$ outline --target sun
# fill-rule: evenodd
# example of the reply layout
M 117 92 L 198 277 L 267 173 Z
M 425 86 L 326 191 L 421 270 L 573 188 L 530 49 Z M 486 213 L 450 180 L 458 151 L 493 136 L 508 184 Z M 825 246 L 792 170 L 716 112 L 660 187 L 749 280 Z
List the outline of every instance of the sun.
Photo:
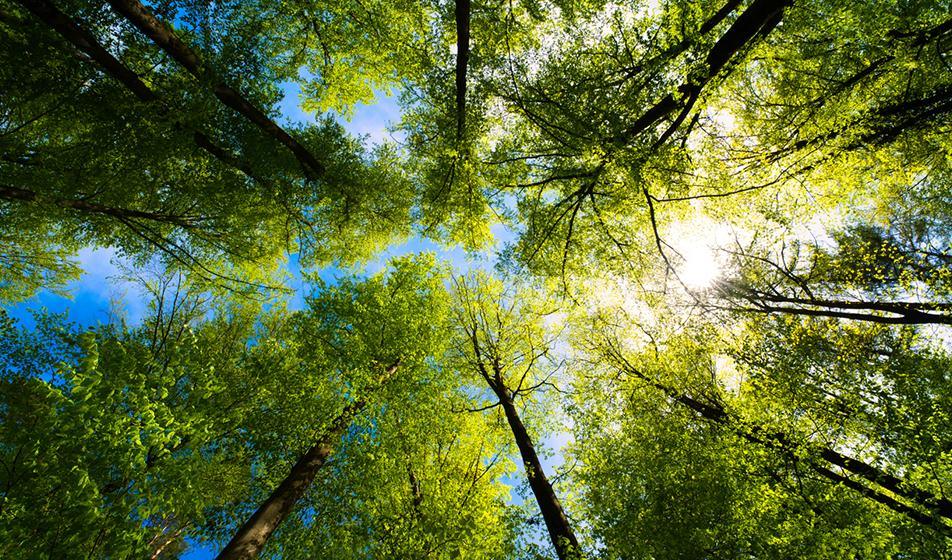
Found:
M 679 251 L 684 261 L 676 268 L 679 279 L 689 288 L 698 290 L 708 288 L 721 276 L 722 268 L 712 247 L 699 244 L 693 244 Z
M 667 230 L 669 246 L 675 251 L 670 261 L 680 282 L 689 290 L 703 290 L 710 287 L 726 273 L 725 253 L 720 250 L 738 235 L 738 231 L 724 223 L 719 223 L 698 213 L 693 219 L 675 222 Z

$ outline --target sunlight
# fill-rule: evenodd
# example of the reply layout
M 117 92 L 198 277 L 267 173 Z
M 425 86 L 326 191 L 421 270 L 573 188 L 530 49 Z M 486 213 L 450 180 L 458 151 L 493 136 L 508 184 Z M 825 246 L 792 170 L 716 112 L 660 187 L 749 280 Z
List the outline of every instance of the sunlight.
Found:
M 680 279 L 689 289 L 703 289 L 709 287 L 722 274 L 721 266 L 716 257 L 714 251 L 711 247 L 700 244 L 692 244 L 685 249 L 679 250 L 684 260 L 677 272 Z
M 698 207 L 695 219 L 676 222 L 669 227 L 669 242 L 676 253 L 672 261 L 679 280 L 690 290 L 702 290 L 708 288 L 725 273 L 725 255 L 717 249 L 728 244 L 739 233 L 726 224 L 716 222 L 702 215 Z

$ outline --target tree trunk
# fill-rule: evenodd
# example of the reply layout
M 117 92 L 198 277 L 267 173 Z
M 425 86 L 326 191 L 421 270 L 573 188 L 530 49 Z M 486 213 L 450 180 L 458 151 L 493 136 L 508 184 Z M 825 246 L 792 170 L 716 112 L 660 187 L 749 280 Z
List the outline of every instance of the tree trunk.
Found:
M 741 312 L 771 314 L 782 313 L 795 315 L 844 319 L 883 324 L 908 325 L 933 324 L 952 324 L 952 316 L 923 312 L 913 309 L 887 311 L 899 315 L 876 315 L 869 313 L 836 310 L 836 308 L 847 308 L 847 306 L 839 305 L 829 305 L 822 303 L 809 303 L 823 309 L 815 309 L 767 304 L 762 301 L 748 300 L 754 307 L 732 307 L 731 309 Z M 871 305 L 866 309 L 872 309 Z
M 341 438 L 356 416 L 366 405 L 366 401 L 356 401 L 351 403 L 338 415 L 319 439 L 295 464 L 288 475 L 282 482 L 239 529 L 231 540 L 217 556 L 215 560 L 244 560 L 256 558 L 260 553 L 269 538 L 290 513 L 297 502 L 309 487 L 333 450 L 333 444 Z M 370 391 L 380 388 L 400 367 L 402 361 L 398 360 L 392 365 L 387 367 Z
M 240 93 L 223 82 L 206 67 L 197 53 L 191 49 L 180 39 L 169 25 L 155 17 L 147 7 L 137 0 L 109 0 L 110 5 L 170 56 L 177 61 L 189 72 L 200 80 L 209 82 L 213 93 L 221 102 L 233 109 L 270 136 L 288 148 L 298 160 L 307 175 L 315 174 L 320 177 L 324 172 L 324 166 L 302 145 L 263 112 Z
M 457 34 L 456 81 L 457 138 L 457 142 L 461 140 L 463 133 L 465 122 L 467 78 L 470 44 L 470 18 L 471 4 L 470 0 L 455 0 L 455 15 Z
M 59 10 L 49 0 L 19 0 L 20 3 L 41 20 L 51 27 L 81 51 L 97 62 L 107 73 L 122 83 L 141 100 L 148 102 L 156 100 L 157 96 L 147 85 L 140 80 L 137 74 L 125 66 L 102 46 L 95 37 L 83 29 L 75 22 Z
M 755 0 L 738 17 L 717 41 L 708 53 L 705 61 L 706 67 L 701 74 L 690 78 L 678 88 L 680 95 L 676 98 L 673 94 L 669 94 L 651 107 L 628 128 L 620 140 L 627 142 L 651 127 L 663 118 L 679 110 L 681 114 L 663 136 L 669 136 L 690 110 L 705 85 L 728 64 L 735 55 L 758 38 L 767 35 L 780 21 L 784 9 L 793 0 Z M 714 25 L 733 10 L 733 4 L 729 4 L 713 18 Z
M 365 402 L 359 401 L 347 406 L 315 444 L 296 462 L 289 473 L 281 483 L 240 528 L 231 540 L 217 556 L 215 560 L 246 560 L 256 558 L 260 553 L 269 538 L 290 513 L 297 502 L 309 487 L 333 450 L 332 444 L 339 440 L 356 415 L 364 406 Z
M 521 454 L 529 483 L 541 511 L 549 534 L 560 560 L 576 559 L 581 557 L 581 548 L 559 500 L 546 476 L 531 439 L 525 428 L 510 396 L 504 387 L 499 389 L 494 388 L 501 403 Z
M 170 224 L 185 228 L 192 228 L 200 221 L 200 217 L 194 217 L 179 215 L 128 209 L 103 205 L 82 200 L 55 198 L 46 198 L 39 196 L 36 192 L 0 184 L 0 200 L 14 200 L 26 202 L 47 202 L 58 207 L 71 209 L 81 212 L 105 215 L 118 218 L 131 219 L 139 219 L 162 223 Z

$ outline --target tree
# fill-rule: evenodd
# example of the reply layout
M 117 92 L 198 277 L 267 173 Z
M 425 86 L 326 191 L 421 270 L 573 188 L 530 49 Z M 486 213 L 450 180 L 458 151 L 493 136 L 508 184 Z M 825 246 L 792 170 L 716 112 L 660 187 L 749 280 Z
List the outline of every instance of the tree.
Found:
M 268 66 L 266 46 L 245 41 L 261 22 L 243 12 L 223 14 L 233 25 L 230 48 L 217 51 L 211 60 L 204 60 L 160 20 L 156 22 L 195 63 L 182 70 L 111 10 L 69 14 L 46 0 L 32 0 L 4 9 L 3 24 L 8 31 L 4 59 L 12 62 L 3 85 L 8 106 L 3 139 L 5 183 L 0 189 L 6 225 L 65 234 L 49 237 L 42 248 L 14 245 L 15 260 L 32 263 L 8 281 L 31 288 L 16 295 L 27 298 L 39 286 L 37 277 L 46 268 L 52 281 L 70 271 L 62 257 L 81 245 L 116 246 L 139 263 L 155 255 L 167 266 L 191 271 L 223 286 L 247 292 L 274 285 L 276 269 L 290 251 L 301 253 L 303 263 L 350 262 L 371 255 L 393 236 L 406 233 L 412 187 L 395 170 L 393 150 L 382 146 L 370 152 L 328 119 L 288 133 L 265 114 L 281 97 L 270 81 L 281 69 Z M 245 78 L 244 94 L 221 82 L 206 90 L 201 83 L 208 77 L 238 74 Z M 206 26 L 215 13 L 186 14 Z M 111 53 L 121 44 L 123 61 Z M 384 183 L 387 191 L 373 192 Z
M 947 3 L 932 1 L 740 0 L 611 3 L 600 0 L 517 1 L 497 4 L 468 0 L 238 2 L 7 0 L 0 5 L 0 299 L 7 303 L 63 286 L 82 272 L 70 258 L 86 246 L 115 247 L 133 268 L 157 264 L 162 276 L 144 281 L 153 307 L 144 324 L 75 328 L 62 317 L 39 313 L 35 330 L 1 320 L 0 556 L 173 557 L 197 541 L 228 558 L 392 557 L 819 558 L 946 558 L 952 533 L 949 351 L 951 22 Z M 358 264 L 410 234 L 475 251 L 487 248 L 502 224 L 512 237 L 490 272 L 455 279 L 430 257 L 396 259 L 381 274 L 320 282 L 317 266 Z M 403 113 L 394 142 L 370 148 L 335 121 L 382 92 L 399 95 Z M 282 299 L 284 265 L 296 252 L 312 292 L 303 305 Z M 301 87 L 303 108 L 321 112 L 311 122 L 289 123 L 277 108 L 290 83 Z M 509 488 L 519 460 L 534 500 L 516 506 Z M 568 438 L 559 472 L 544 467 L 545 440 Z M 712 284 L 688 278 L 706 244 Z M 547 539 L 532 531 L 541 516 Z
M 480 408 L 501 408 L 520 453 L 528 482 L 540 510 L 550 538 L 560 560 L 581 557 L 582 551 L 571 523 L 544 469 L 531 435 L 517 406 L 517 399 L 533 402 L 533 394 L 545 386 L 557 388 L 550 379 L 561 367 L 553 362 L 551 354 L 555 339 L 543 323 L 545 311 L 532 309 L 530 294 L 507 295 L 500 284 L 483 276 L 456 282 L 457 305 L 454 327 L 458 330 L 456 352 L 470 375 L 478 376 L 491 390 L 494 403 Z
M 818 420 L 813 408 L 837 402 L 829 398 L 794 400 L 796 391 L 769 391 L 760 380 L 779 377 L 779 371 L 758 373 L 761 364 L 738 364 L 735 369 L 708 348 L 681 337 L 662 343 L 663 355 L 631 353 L 619 340 L 605 339 L 590 346 L 592 365 L 578 393 L 586 398 L 578 403 L 579 452 L 585 461 L 580 480 L 586 487 L 584 506 L 596 521 L 596 532 L 606 543 L 607 556 L 724 557 L 758 556 L 780 547 L 792 554 L 823 557 L 833 550 L 885 555 L 902 540 L 897 549 L 926 556 L 942 551 L 950 526 L 943 519 L 942 497 L 926 487 L 932 484 L 914 474 L 915 463 L 882 448 L 900 445 L 897 438 L 872 443 L 882 433 L 859 422 Z M 930 476 L 943 476 L 942 458 L 933 455 Z M 602 391 L 622 395 L 619 400 L 595 398 Z M 849 457 L 844 446 L 873 459 Z M 882 469 L 908 473 L 903 481 Z M 906 433 L 912 443 L 919 436 Z M 805 371 L 794 366 L 789 372 Z
M 206 508 L 240 497 L 248 467 L 239 448 L 227 446 L 228 435 L 247 409 L 242 386 L 253 382 L 253 373 L 240 366 L 245 343 L 254 325 L 255 310 L 232 308 L 229 317 L 207 321 L 194 331 L 188 324 L 200 319 L 203 309 L 181 291 L 141 327 L 130 332 L 114 324 L 82 331 L 60 316 L 39 315 L 36 330 L 26 331 L 3 313 L 2 432 L 3 554 L 22 557 L 132 555 L 167 556 L 184 547 L 184 538 L 201 525 Z
M 508 469 L 495 432 L 476 420 L 461 422 L 458 415 L 455 372 L 431 361 L 445 345 L 447 302 L 442 275 L 427 258 L 395 262 L 393 270 L 366 281 L 346 281 L 325 290 L 310 302 L 310 312 L 300 317 L 297 325 L 302 373 L 310 379 L 300 385 L 336 385 L 324 403 L 315 403 L 313 391 L 304 391 L 291 403 L 284 395 L 274 411 L 263 411 L 266 419 L 261 451 L 265 457 L 288 454 L 287 418 L 303 418 L 291 441 L 303 441 L 304 452 L 221 552 L 220 557 L 255 557 L 270 534 L 283 554 L 310 555 L 308 545 L 325 536 L 340 547 L 334 554 L 346 557 L 381 554 L 441 556 L 462 549 L 475 556 L 499 557 L 514 546 L 505 538 L 511 533 L 499 479 Z M 316 422 L 307 410 L 317 405 L 325 411 Z M 323 361 L 326 372 L 315 379 L 315 366 Z M 277 526 L 290 522 L 289 531 Z
M 933 245 L 946 237 L 941 224 L 922 224 L 911 239 L 904 240 L 878 226 L 859 222 L 840 232 L 832 232 L 834 246 L 830 247 L 818 242 L 804 243 L 795 240 L 788 246 L 786 241 L 774 255 L 758 253 L 758 248 L 728 250 L 739 272 L 736 276 L 722 281 L 717 285 L 711 305 L 757 313 L 830 317 L 887 324 L 911 325 L 950 324 L 948 295 L 949 255 Z

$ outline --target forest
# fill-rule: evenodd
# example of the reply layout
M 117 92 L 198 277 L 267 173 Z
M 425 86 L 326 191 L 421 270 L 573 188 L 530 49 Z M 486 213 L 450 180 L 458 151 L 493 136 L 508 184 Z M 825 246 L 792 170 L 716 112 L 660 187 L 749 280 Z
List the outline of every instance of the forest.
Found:
M 550 559 L 555 560 L 952 559 L 952 3 L 946 0 L 147 0 L 0 0 L 0 559 Z M 146 312 L 131 318 L 120 309 L 87 324 L 31 303 L 47 294 L 69 296 L 88 271 L 82 253 L 110 250 Z M 352 133 L 347 120 L 383 99 L 396 99 L 400 110 L 383 140 Z M 289 105 L 308 118 L 289 119 Z

